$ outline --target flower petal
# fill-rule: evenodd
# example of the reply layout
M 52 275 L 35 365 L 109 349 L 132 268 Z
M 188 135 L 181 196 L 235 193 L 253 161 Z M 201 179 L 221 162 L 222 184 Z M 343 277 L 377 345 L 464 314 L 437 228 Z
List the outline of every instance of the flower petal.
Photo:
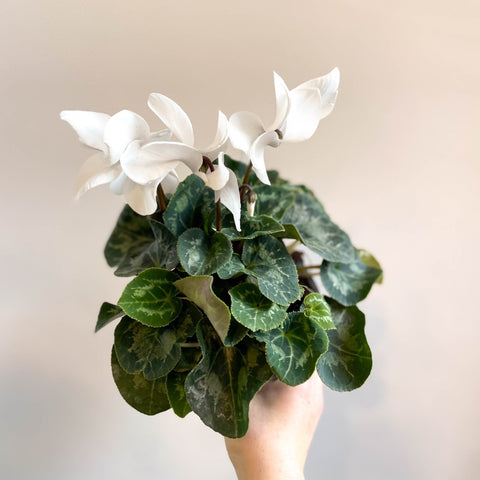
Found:
M 149 138 L 148 136 L 148 141 L 167 141 L 171 140 L 172 136 L 172 132 L 168 129 L 164 129 L 159 131 L 150 133 Z
M 234 220 L 237 231 L 241 231 L 240 221 L 241 211 L 241 204 L 238 183 L 236 176 L 229 168 L 229 178 L 227 184 L 220 190 L 215 192 L 215 199 L 217 202 L 219 198 L 220 201 L 233 215 Z
M 303 87 L 312 88 L 318 88 L 322 97 L 322 111 L 319 120 L 324 118 L 333 110 L 337 96 L 340 78 L 340 73 L 338 68 L 335 68 L 326 75 L 305 82 L 296 88 L 305 88 Z
M 179 183 L 179 181 L 178 176 L 177 176 L 175 171 L 170 172 L 172 173 L 167 174 L 163 180 L 161 182 L 162 187 L 165 194 L 171 194 L 175 193 L 176 190 Z
M 256 114 L 245 111 L 235 113 L 230 117 L 229 124 L 229 137 L 233 147 L 242 151 L 248 156 L 250 155 L 250 150 L 255 140 L 266 131 L 265 130 L 260 119 Z
M 112 181 L 109 186 L 111 191 L 116 195 L 123 195 L 127 188 L 128 183 L 132 181 L 126 176 L 126 174 L 122 171 L 119 176 Z
M 109 148 L 110 160 L 112 164 L 118 161 L 126 148 L 132 141 L 139 140 L 146 140 L 150 134 L 149 126 L 143 118 L 134 112 L 127 110 L 122 110 L 111 117 L 105 126 L 104 139 Z
M 299 142 L 310 138 L 314 133 L 317 128 L 321 117 L 322 109 L 322 105 L 320 91 L 314 88 L 293 89 L 289 94 L 290 98 L 290 109 L 287 117 L 285 126 L 282 132 L 283 135 L 282 140 L 286 142 Z
M 68 122 L 78 135 L 80 141 L 88 146 L 102 151 L 107 154 L 107 147 L 104 142 L 104 131 L 106 123 L 110 120 L 110 116 L 106 114 L 88 111 L 62 111 L 60 114 L 60 118 L 65 121 Z
M 76 193 L 75 195 L 77 199 L 88 190 L 97 186 L 108 183 L 115 179 L 121 172 L 120 165 L 111 165 L 107 157 L 102 152 L 98 152 L 87 159 L 81 168 L 77 180 L 75 189 Z
M 189 118 L 182 108 L 175 102 L 168 97 L 157 93 L 151 93 L 148 100 L 148 105 L 153 112 L 157 115 L 178 140 L 190 146 L 194 146 L 194 138 L 193 129 Z
M 216 135 L 213 141 L 207 148 L 202 151 L 202 154 L 213 160 L 217 158 L 220 152 L 226 150 L 225 146 L 228 140 L 228 127 L 229 123 L 227 117 L 219 110 L 218 119 L 217 130 Z
M 265 133 L 259 137 L 254 143 L 251 150 L 251 160 L 254 171 L 260 181 L 265 184 L 270 185 L 270 182 L 266 170 L 264 159 L 264 150 L 266 146 L 278 147 L 281 143 L 277 133 L 275 131 L 271 131 Z
M 131 180 L 137 183 L 144 185 L 152 181 L 162 180 L 166 175 L 177 167 L 181 163 L 185 164 L 190 170 L 194 172 L 198 170 L 202 163 L 202 155 L 194 148 L 184 144 L 175 142 L 154 142 L 143 145 L 139 142 L 132 142 L 121 157 L 121 163 L 123 170 Z
M 206 177 L 206 185 L 210 188 L 216 191 L 222 189 L 227 183 L 229 179 L 229 169 L 224 166 L 224 157 L 223 152 L 219 155 L 219 160 L 218 165 L 215 166 L 215 170 L 213 172 L 207 171 L 205 175 Z
M 267 131 L 280 129 L 281 131 L 287 116 L 289 109 L 289 97 L 288 95 L 289 91 L 287 86 L 282 78 L 274 71 L 274 81 L 276 101 L 276 114 L 274 122 L 266 129 Z
M 124 194 L 125 200 L 134 211 L 141 215 L 149 215 L 154 213 L 157 209 L 157 196 L 156 196 L 158 184 L 160 182 L 151 182 L 145 185 L 140 185 L 135 183 L 130 180 L 127 186 L 127 188 Z

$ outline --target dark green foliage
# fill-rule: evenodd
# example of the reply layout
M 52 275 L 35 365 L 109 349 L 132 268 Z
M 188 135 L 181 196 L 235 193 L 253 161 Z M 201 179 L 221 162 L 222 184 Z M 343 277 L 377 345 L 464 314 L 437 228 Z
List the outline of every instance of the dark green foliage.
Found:
M 371 353 L 364 334 L 365 318 L 355 304 L 366 297 L 374 283 L 380 283 L 382 273 L 378 261 L 367 251 L 354 248 L 347 234 L 331 221 L 324 208 L 307 187 L 291 185 L 270 170 L 271 186 L 262 185 L 252 171 L 247 181 L 258 197 L 254 215 L 249 217 L 243 204 L 240 233 L 235 228 L 232 215 L 223 206 L 220 210 L 222 230 L 217 232 L 214 194 L 198 176 L 192 175 L 185 179 L 170 198 L 165 211 L 144 218 L 125 206 L 105 248 L 107 262 L 118 276 L 136 276 L 128 283 L 116 306 L 105 301 L 99 313 L 96 330 L 123 316 L 115 330 L 115 344 L 112 353 L 112 371 L 116 385 L 127 402 L 142 413 L 152 415 L 171 407 L 182 418 L 192 410 L 208 425 L 225 436 L 240 437 L 247 431 L 249 403 L 260 388 L 274 375 L 291 386 L 304 382 L 317 370 L 326 386 L 339 391 L 353 390 L 365 382 L 371 369 Z M 304 267 L 295 246 L 287 248 L 283 239 L 293 239 L 324 258 L 320 270 L 322 283 L 332 299 L 312 291 L 311 272 L 319 272 Z M 248 169 L 244 164 L 225 156 L 225 164 L 234 171 L 241 183 Z M 303 287 L 299 283 L 297 268 L 302 268 Z

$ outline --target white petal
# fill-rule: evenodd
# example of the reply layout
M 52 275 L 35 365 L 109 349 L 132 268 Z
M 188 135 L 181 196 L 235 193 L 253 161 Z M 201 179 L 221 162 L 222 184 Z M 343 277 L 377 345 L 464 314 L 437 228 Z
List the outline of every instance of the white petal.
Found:
M 289 109 L 289 97 L 288 95 L 289 91 L 283 79 L 274 71 L 274 81 L 276 101 L 276 114 L 274 122 L 266 129 L 267 131 L 280 129 L 281 131 L 287 116 Z
M 148 105 L 151 109 L 162 121 L 178 140 L 190 146 L 194 146 L 194 140 L 193 129 L 189 118 L 182 108 L 175 102 L 168 97 L 157 93 L 151 93 L 148 100 Z
M 179 163 L 183 163 L 193 171 L 197 171 L 200 167 L 202 163 L 202 156 L 200 152 L 187 145 L 175 142 L 154 142 L 143 145 L 138 142 L 132 142 L 121 157 L 121 164 L 124 171 L 134 182 L 144 185 L 152 181 L 162 180 L 165 176 L 179 165 Z
M 139 140 L 146 140 L 150 134 L 149 126 L 143 118 L 137 114 L 128 110 L 122 110 L 111 117 L 105 126 L 104 139 L 109 148 L 110 158 L 111 163 L 117 162 L 126 148 L 132 141 Z
M 298 88 L 302 88 L 306 87 L 309 88 L 313 87 L 319 89 L 322 99 L 322 109 L 319 121 L 325 117 L 333 110 L 337 96 L 340 78 L 340 73 L 338 68 L 334 68 L 331 72 L 324 76 L 307 81 L 297 87 Z
M 272 131 L 271 132 L 267 132 L 260 136 L 254 143 L 251 150 L 251 160 L 253 169 L 257 176 L 260 181 L 265 184 L 270 185 L 270 182 L 266 170 L 264 159 L 264 150 L 266 146 L 276 147 L 280 145 L 280 141 L 278 136 L 276 132 Z
M 59 114 L 61 119 L 69 123 L 78 135 L 81 142 L 91 147 L 107 153 L 107 148 L 104 142 L 104 130 L 106 124 L 110 118 L 108 114 L 86 111 L 63 111 Z
M 226 150 L 225 146 L 228 140 L 228 127 L 229 123 L 227 117 L 219 110 L 217 129 L 216 135 L 213 141 L 207 148 L 202 151 L 203 155 L 207 156 L 208 158 L 212 160 L 216 159 L 219 153 Z
M 258 116 L 249 112 L 243 111 L 235 113 L 230 117 L 229 124 L 229 137 L 233 147 L 242 151 L 249 156 L 251 147 L 256 139 L 265 132 L 264 128 L 260 119 Z
M 236 176 L 229 168 L 229 178 L 227 183 L 220 191 L 215 192 L 216 202 L 219 198 L 221 202 L 233 215 L 235 225 L 237 230 L 241 231 L 240 221 L 241 211 L 241 204 L 238 184 Z
M 154 213 L 157 209 L 157 196 L 156 198 L 157 187 L 159 182 L 152 182 L 146 185 L 139 185 L 133 182 L 130 182 L 127 190 L 124 194 L 126 201 L 134 211 L 141 215 L 149 215 Z
M 289 94 L 290 98 L 290 108 L 284 129 L 282 132 L 283 135 L 282 140 L 286 142 L 297 142 L 305 140 L 311 137 L 317 128 L 321 117 L 322 107 L 320 91 L 314 88 L 293 89 Z
M 163 130 L 151 133 L 148 138 L 148 141 L 167 141 L 171 140 L 172 136 L 172 132 L 171 131 L 167 129 L 163 129 Z
M 121 172 L 120 165 L 111 165 L 109 161 L 101 151 L 88 158 L 81 168 L 77 180 L 75 189 L 76 193 L 76 198 L 78 198 L 91 188 L 108 183 L 115 179 Z
M 171 194 L 175 193 L 179 183 L 179 181 L 175 171 L 174 171 L 170 173 L 161 181 L 162 188 L 165 194 Z
M 206 185 L 210 188 L 216 191 L 222 189 L 227 183 L 229 179 L 229 169 L 224 166 L 223 153 L 221 151 L 219 158 L 219 163 L 215 166 L 215 170 L 213 172 L 209 171 L 206 172 Z
M 116 179 L 111 182 L 109 187 L 112 192 L 113 193 L 117 195 L 123 195 L 127 189 L 128 187 L 129 182 L 132 182 L 126 175 L 123 171 Z

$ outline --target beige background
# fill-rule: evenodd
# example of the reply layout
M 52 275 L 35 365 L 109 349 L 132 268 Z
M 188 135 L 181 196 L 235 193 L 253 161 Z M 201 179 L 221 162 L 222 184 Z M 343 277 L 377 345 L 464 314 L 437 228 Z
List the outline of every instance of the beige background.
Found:
M 125 281 L 114 277 L 102 259 L 103 247 L 122 204 L 104 188 L 91 191 L 76 205 L 72 200 L 72 186 L 79 167 L 88 153 L 58 116 L 61 109 L 88 109 L 111 113 L 127 107 L 145 116 L 154 128 L 161 127 L 146 107 L 147 94 L 155 90 L 178 100 L 191 117 L 200 144 L 207 144 L 214 131 L 218 107 L 229 115 L 241 108 L 257 112 L 268 122 L 273 116 L 272 69 L 280 73 L 290 87 L 339 66 L 342 76 L 338 106 L 310 141 L 267 151 L 267 163 L 295 181 L 307 183 L 320 196 L 333 218 L 349 232 L 355 244 L 373 251 L 386 269 L 384 286 L 376 287 L 362 307 L 367 314 L 367 331 L 374 356 L 374 370 L 365 387 L 351 394 L 326 393 L 326 410 L 314 441 L 306 469 L 307 479 L 476 479 L 479 474 L 479 320 L 478 316 L 479 218 L 480 7 L 477 1 L 406 0 L 399 2 L 364 0 L 298 1 L 74 0 L 3 0 L 0 6 L 1 263 L 0 408 L 0 478 L 8 480 L 144 479 L 234 479 L 221 439 L 191 415 L 179 421 L 170 412 L 150 419 L 129 408 L 117 393 L 108 366 L 113 327 L 93 336 L 96 315 L 102 300 L 117 301 Z

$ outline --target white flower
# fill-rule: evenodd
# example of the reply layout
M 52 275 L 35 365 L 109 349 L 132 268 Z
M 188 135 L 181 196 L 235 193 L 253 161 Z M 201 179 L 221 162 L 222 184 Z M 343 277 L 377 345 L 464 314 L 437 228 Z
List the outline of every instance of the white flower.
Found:
M 194 138 L 192 125 L 188 117 L 181 107 L 168 97 L 154 92 L 149 98 L 148 105 L 173 134 L 178 141 L 153 141 L 146 144 L 132 142 L 127 149 L 121 159 L 122 168 L 128 177 L 137 183 L 143 185 L 156 180 L 165 178 L 168 173 L 177 168 L 181 164 L 186 165 L 193 174 L 198 172 L 203 162 L 203 155 L 213 160 L 218 156 L 219 152 L 223 150 L 228 140 L 228 120 L 223 113 L 219 111 L 217 133 L 211 145 L 204 149 L 199 149 L 194 146 Z
M 205 182 L 207 186 L 215 191 L 215 202 L 219 201 L 232 213 L 237 231 L 241 231 L 240 221 L 241 211 L 241 202 L 238 183 L 235 173 L 224 165 L 224 152 L 220 152 L 218 155 L 218 161 L 214 171 L 200 172 L 197 173 Z
M 133 142 L 138 145 L 157 140 L 168 140 L 172 134 L 167 130 L 151 133 L 148 125 L 144 119 L 135 113 L 127 110 L 123 110 L 110 117 L 108 114 L 85 111 L 64 111 L 60 113 L 61 118 L 69 123 L 79 136 L 80 141 L 90 147 L 99 151 L 90 157 L 81 168 L 77 182 L 76 191 L 77 198 L 93 187 L 109 183 L 112 191 L 117 194 L 123 194 L 127 203 L 138 213 L 144 215 L 151 214 L 157 209 L 156 192 L 160 180 L 164 180 L 170 190 L 175 177 L 166 178 L 140 185 L 128 178 L 122 171 L 120 160 Z
M 242 151 L 245 160 L 250 161 L 257 176 L 263 183 L 270 184 L 266 170 L 264 159 L 264 150 L 267 145 L 275 147 L 279 146 L 281 142 L 299 142 L 310 138 L 318 127 L 319 121 L 328 115 L 333 109 L 337 95 L 339 80 L 339 71 L 337 67 L 327 75 L 307 81 L 290 91 L 282 78 L 274 72 L 274 81 L 276 101 L 276 113 L 275 120 L 269 127 L 265 127 L 258 116 L 249 112 L 237 112 L 230 117 L 229 126 L 229 135 L 232 146 Z

